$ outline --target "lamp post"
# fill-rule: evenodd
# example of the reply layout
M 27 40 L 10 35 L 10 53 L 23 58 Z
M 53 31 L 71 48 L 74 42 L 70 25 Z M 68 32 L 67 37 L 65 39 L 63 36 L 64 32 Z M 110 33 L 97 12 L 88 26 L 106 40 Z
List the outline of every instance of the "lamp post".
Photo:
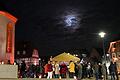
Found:
M 106 56 L 105 51 L 104 38 L 106 33 L 102 32 L 100 32 L 99 35 L 102 39 L 103 43 L 102 41 L 103 45 L 102 44 L 103 48 L 103 52 L 105 61 L 106 64 Z
M 42 65 L 41 58 L 39 58 L 39 79 L 41 79 L 42 78 L 41 73 L 41 65 L 42 67 L 41 63 Z
M 106 65 L 106 58 L 105 49 L 104 38 L 106 33 L 104 32 L 100 32 L 99 35 L 102 39 L 103 46 L 102 44 L 103 48 L 103 51 L 105 63 L 105 71 L 104 80 L 106 80 L 107 77 L 106 72 L 107 74 Z

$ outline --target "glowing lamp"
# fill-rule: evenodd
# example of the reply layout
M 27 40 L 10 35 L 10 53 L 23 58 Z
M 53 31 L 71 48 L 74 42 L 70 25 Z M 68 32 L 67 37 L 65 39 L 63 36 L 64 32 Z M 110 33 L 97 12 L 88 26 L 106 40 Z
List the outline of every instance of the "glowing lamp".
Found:
M 102 32 L 99 33 L 99 34 L 101 38 L 105 38 L 104 37 L 106 33 Z
M 4 61 L 2 61 L 1 64 L 4 64 Z
M 78 77 L 74 76 L 74 80 L 77 80 L 77 78 Z
M 59 80 L 61 80 L 61 76 L 60 75 Z
M 39 79 L 41 79 L 41 77 L 43 76 L 39 75 Z

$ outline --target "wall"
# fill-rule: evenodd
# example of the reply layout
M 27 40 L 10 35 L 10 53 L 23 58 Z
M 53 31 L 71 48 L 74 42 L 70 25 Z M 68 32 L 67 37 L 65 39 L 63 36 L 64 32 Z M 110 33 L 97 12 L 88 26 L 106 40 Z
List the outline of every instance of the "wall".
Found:
M 0 11 L 0 62 L 3 61 L 4 61 L 6 64 L 9 59 L 12 65 L 14 62 L 14 41 L 15 37 L 14 39 L 15 33 L 14 35 L 15 31 L 15 27 L 14 27 L 17 20 L 17 19 L 8 13 L 6 12 Z M 7 27 L 11 27 L 12 30 L 11 31 L 7 29 L 9 28 Z M 12 51 L 9 51 L 10 50 Z

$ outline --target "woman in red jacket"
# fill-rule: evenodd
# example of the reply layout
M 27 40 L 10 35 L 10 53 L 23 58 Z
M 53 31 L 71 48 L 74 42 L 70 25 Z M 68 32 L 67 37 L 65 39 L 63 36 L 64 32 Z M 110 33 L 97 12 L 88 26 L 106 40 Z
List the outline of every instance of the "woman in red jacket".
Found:
M 48 74 L 47 79 L 52 79 L 53 66 L 52 65 L 50 60 L 49 62 L 48 60 L 47 69 Z
M 66 64 L 64 63 L 63 62 L 60 66 L 60 73 L 62 78 L 66 78 L 66 74 L 68 69 L 67 68 Z

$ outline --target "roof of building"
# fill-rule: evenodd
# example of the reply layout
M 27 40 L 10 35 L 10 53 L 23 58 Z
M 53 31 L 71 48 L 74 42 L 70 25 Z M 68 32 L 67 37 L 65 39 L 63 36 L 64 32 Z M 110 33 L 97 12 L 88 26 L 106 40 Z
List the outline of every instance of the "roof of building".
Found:
M 7 12 L 1 11 L 0 10 L 0 15 L 6 16 L 8 18 L 14 22 L 18 21 L 17 20 L 17 18 L 16 18 Z

